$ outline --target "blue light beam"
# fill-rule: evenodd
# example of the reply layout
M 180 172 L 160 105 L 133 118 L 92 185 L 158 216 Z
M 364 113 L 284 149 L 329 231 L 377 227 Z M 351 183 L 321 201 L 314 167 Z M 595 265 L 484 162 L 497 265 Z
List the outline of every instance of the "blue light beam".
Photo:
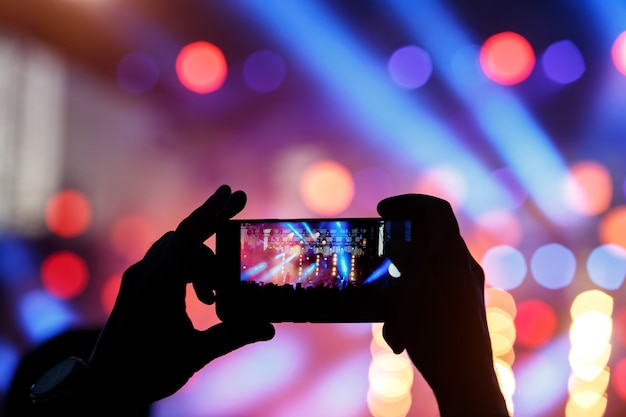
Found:
M 562 198 L 555 198 L 562 188 L 567 168 L 551 139 L 518 99 L 503 87 L 477 78 L 468 80 L 472 75 L 471 70 L 463 77 L 459 77 L 451 63 L 456 53 L 470 45 L 477 44 L 462 30 L 462 25 L 453 19 L 439 1 L 427 0 L 417 3 L 398 0 L 383 3 L 388 7 L 393 7 L 396 15 L 410 32 L 417 42 L 426 47 L 431 55 L 437 71 L 465 105 L 466 110 L 473 115 L 488 140 L 503 159 L 512 169 L 543 213 L 556 223 L 562 223 L 570 220 L 573 214 Z
M 511 198 L 506 190 L 495 181 L 479 160 L 459 143 L 451 132 L 431 114 L 428 104 L 401 90 L 391 81 L 386 69 L 385 59 L 374 56 L 332 15 L 321 4 L 311 1 L 287 2 L 272 0 L 261 2 L 249 0 L 235 2 L 250 12 L 257 21 L 265 25 L 270 33 L 319 80 L 321 85 L 346 112 L 356 126 L 370 142 L 399 162 L 399 157 L 407 157 L 410 163 L 427 169 L 445 164 L 452 165 L 466 178 L 469 190 L 465 208 L 470 215 L 479 215 L 488 210 L 510 205 Z

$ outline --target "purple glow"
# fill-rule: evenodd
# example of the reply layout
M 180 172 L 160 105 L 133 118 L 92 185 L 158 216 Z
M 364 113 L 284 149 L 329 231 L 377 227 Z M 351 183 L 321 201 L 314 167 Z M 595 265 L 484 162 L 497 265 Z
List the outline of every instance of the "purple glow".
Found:
M 135 52 L 126 56 L 119 62 L 116 75 L 119 85 L 127 92 L 136 95 L 142 95 L 152 90 L 158 81 L 159 75 L 158 67 L 154 59 L 148 55 L 142 52 Z
M 335 364 L 326 372 L 316 375 L 307 382 L 307 389 L 311 395 L 297 397 L 285 402 L 281 408 L 275 415 L 279 417 L 289 417 L 293 416 L 306 417 L 331 416 L 352 417 L 363 416 L 366 409 L 366 399 L 368 387 L 368 374 L 371 357 L 367 350 L 356 352 L 350 357 L 344 359 L 340 362 Z
M 528 197 L 528 192 L 518 181 L 514 172 L 509 168 L 503 168 L 495 171 L 491 174 L 498 183 L 499 183 L 508 191 L 511 198 L 511 205 L 509 209 L 519 208 Z
M 569 349 L 569 341 L 567 335 L 563 335 L 540 352 L 525 355 L 516 360 L 514 370 L 516 378 L 516 389 L 513 399 L 515 406 L 515 414 L 521 416 L 538 416 L 551 415 L 550 411 L 560 404 L 562 400 L 567 394 L 568 381 L 570 370 L 568 359 Z
M 356 193 L 353 201 L 362 209 L 369 211 L 374 215 L 378 202 L 384 198 L 392 195 L 393 191 L 392 179 L 389 173 L 380 168 L 374 167 L 370 167 L 357 172 L 354 176 Z
M 586 69 L 583 57 L 579 50 L 574 43 L 568 40 L 564 40 L 551 44 L 545 51 L 542 57 L 542 66 L 547 76 L 552 80 L 561 84 L 567 84 L 576 81 L 582 76 Z
M 245 81 L 250 88 L 259 93 L 267 93 L 275 90 L 281 86 L 285 78 L 286 72 L 285 64 L 281 56 L 269 50 L 264 50 L 251 54 L 245 62 L 243 68 L 243 74 Z
M 156 417 L 175 415 L 250 415 L 260 412 L 259 405 L 269 398 L 273 398 L 286 390 L 304 374 L 303 369 L 307 363 L 303 359 L 311 352 L 298 332 L 281 329 L 271 341 L 253 344 L 237 350 L 210 363 L 201 371 L 181 390 L 160 402 L 154 411 Z
M 5 393 L 8 389 L 13 378 L 13 374 L 18 365 L 19 357 L 17 350 L 1 337 L 0 340 L 0 362 L 3 366 L 0 366 L 0 392 Z
M 406 46 L 395 51 L 390 58 L 388 65 L 389 72 L 394 82 L 407 89 L 414 89 L 422 86 L 427 82 L 432 72 L 432 63 L 430 57 L 426 51 L 416 46 Z

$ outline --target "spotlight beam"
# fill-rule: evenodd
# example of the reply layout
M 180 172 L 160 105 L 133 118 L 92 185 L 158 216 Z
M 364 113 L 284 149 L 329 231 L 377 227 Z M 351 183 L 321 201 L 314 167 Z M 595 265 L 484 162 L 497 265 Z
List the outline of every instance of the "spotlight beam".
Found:
M 407 2 L 398 0 L 383 3 L 394 8 L 396 17 L 401 21 L 417 42 L 425 46 L 431 55 L 436 70 L 473 116 L 483 131 L 485 137 L 503 159 L 512 169 L 544 214 L 554 222 L 561 223 L 572 214 L 560 198 L 556 197 L 563 184 L 567 172 L 567 168 L 551 139 L 528 111 L 522 102 L 504 88 L 476 77 L 471 79 L 460 77 L 454 70 L 451 64 L 456 53 L 463 48 L 477 43 L 463 29 L 462 24 L 454 20 L 440 2 L 429 0 L 418 2 Z M 473 77 L 470 71 L 465 77 Z
M 452 132 L 432 114 L 426 103 L 416 99 L 392 83 L 386 69 L 385 59 L 375 56 L 362 45 L 351 32 L 320 4 L 312 1 L 291 2 L 239 0 L 238 4 L 253 15 L 254 19 L 265 25 L 268 32 L 308 70 L 343 109 L 356 126 L 369 141 L 398 161 L 400 157 L 408 157 L 411 165 L 426 169 L 442 165 L 451 165 L 460 170 L 470 188 L 465 208 L 470 215 L 478 215 L 496 207 L 507 206 L 511 200 L 508 192 L 495 181 L 479 159 L 457 141 Z

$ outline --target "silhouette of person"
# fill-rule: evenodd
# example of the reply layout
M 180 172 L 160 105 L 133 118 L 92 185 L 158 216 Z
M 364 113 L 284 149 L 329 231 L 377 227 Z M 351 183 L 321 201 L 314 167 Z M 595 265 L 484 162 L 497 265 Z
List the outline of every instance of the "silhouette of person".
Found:
M 274 334 L 273 325 L 262 322 L 222 322 L 204 331 L 195 330 L 185 312 L 185 288 L 188 281 L 192 283 L 199 299 L 209 304 L 215 302 L 214 287 L 221 274 L 219 259 L 203 243 L 224 222 L 242 210 L 246 202 L 246 194 L 223 185 L 202 205 L 181 222 L 175 231 L 167 233 L 150 248 L 144 258 L 125 272 L 115 305 L 88 361 L 75 360 L 55 372 L 53 367 L 32 389 L 42 415 L 135 415 L 151 403 L 174 393 L 197 371 L 212 360 L 249 343 L 271 339 Z M 404 276 L 402 291 L 397 292 L 396 307 L 384 326 L 383 335 L 396 354 L 406 350 L 435 393 L 442 416 L 485 417 L 508 415 L 495 375 L 483 301 L 483 275 L 481 269 L 468 252 L 449 204 L 437 198 L 419 195 L 404 195 L 383 200 L 377 208 L 384 219 L 412 219 L 414 236 L 411 243 L 392 242 L 387 251 Z

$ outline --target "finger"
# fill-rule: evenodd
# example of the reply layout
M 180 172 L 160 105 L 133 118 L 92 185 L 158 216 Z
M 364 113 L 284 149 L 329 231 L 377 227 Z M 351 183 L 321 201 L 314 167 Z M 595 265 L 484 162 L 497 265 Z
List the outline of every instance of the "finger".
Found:
M 405 194 L 386 198 L 378 203 L 377 210 L 382 217 L 392 219 L 412 219 L 424 217 L 432 208 L 450 206 L 445 200 L 433 196 L 421 194 Z
M 196 243 L 202 243 L 214 233 L 217 226 L 220 222 L 226 220 L 241 211 L 245 205 L 246 199 L 245 193 L 239 191 L 232 193 L 229 186 L 223 185 L 199 207 L 180 223 L 176 230 L 176 234 L 177 240 L 191 244 Z
M 275 328 L 271 323 L 239 321 L 237 322 L 225 322 L 219 323 L 202 332 L 198 332 L 199 338 L 195 357 L 196 363 L 196 369 L 199 369 L 209 362 L 230 352 L 249 344 L 260 341 L 266 341 L 272 339 L 275 334 Z
M 433 196 L 418 194 L 406 194 L 387 198 L 378 203 L 377 209 L 382 218 L 389 219 L 410 219 L 412 223 L 412 241 L 417 242 L 424 242 L 424 248 L 431 252 L 437 252 L 446 251 L 448 245 L 460 237 L 459 227 L 451 206 L 447 201 Z

